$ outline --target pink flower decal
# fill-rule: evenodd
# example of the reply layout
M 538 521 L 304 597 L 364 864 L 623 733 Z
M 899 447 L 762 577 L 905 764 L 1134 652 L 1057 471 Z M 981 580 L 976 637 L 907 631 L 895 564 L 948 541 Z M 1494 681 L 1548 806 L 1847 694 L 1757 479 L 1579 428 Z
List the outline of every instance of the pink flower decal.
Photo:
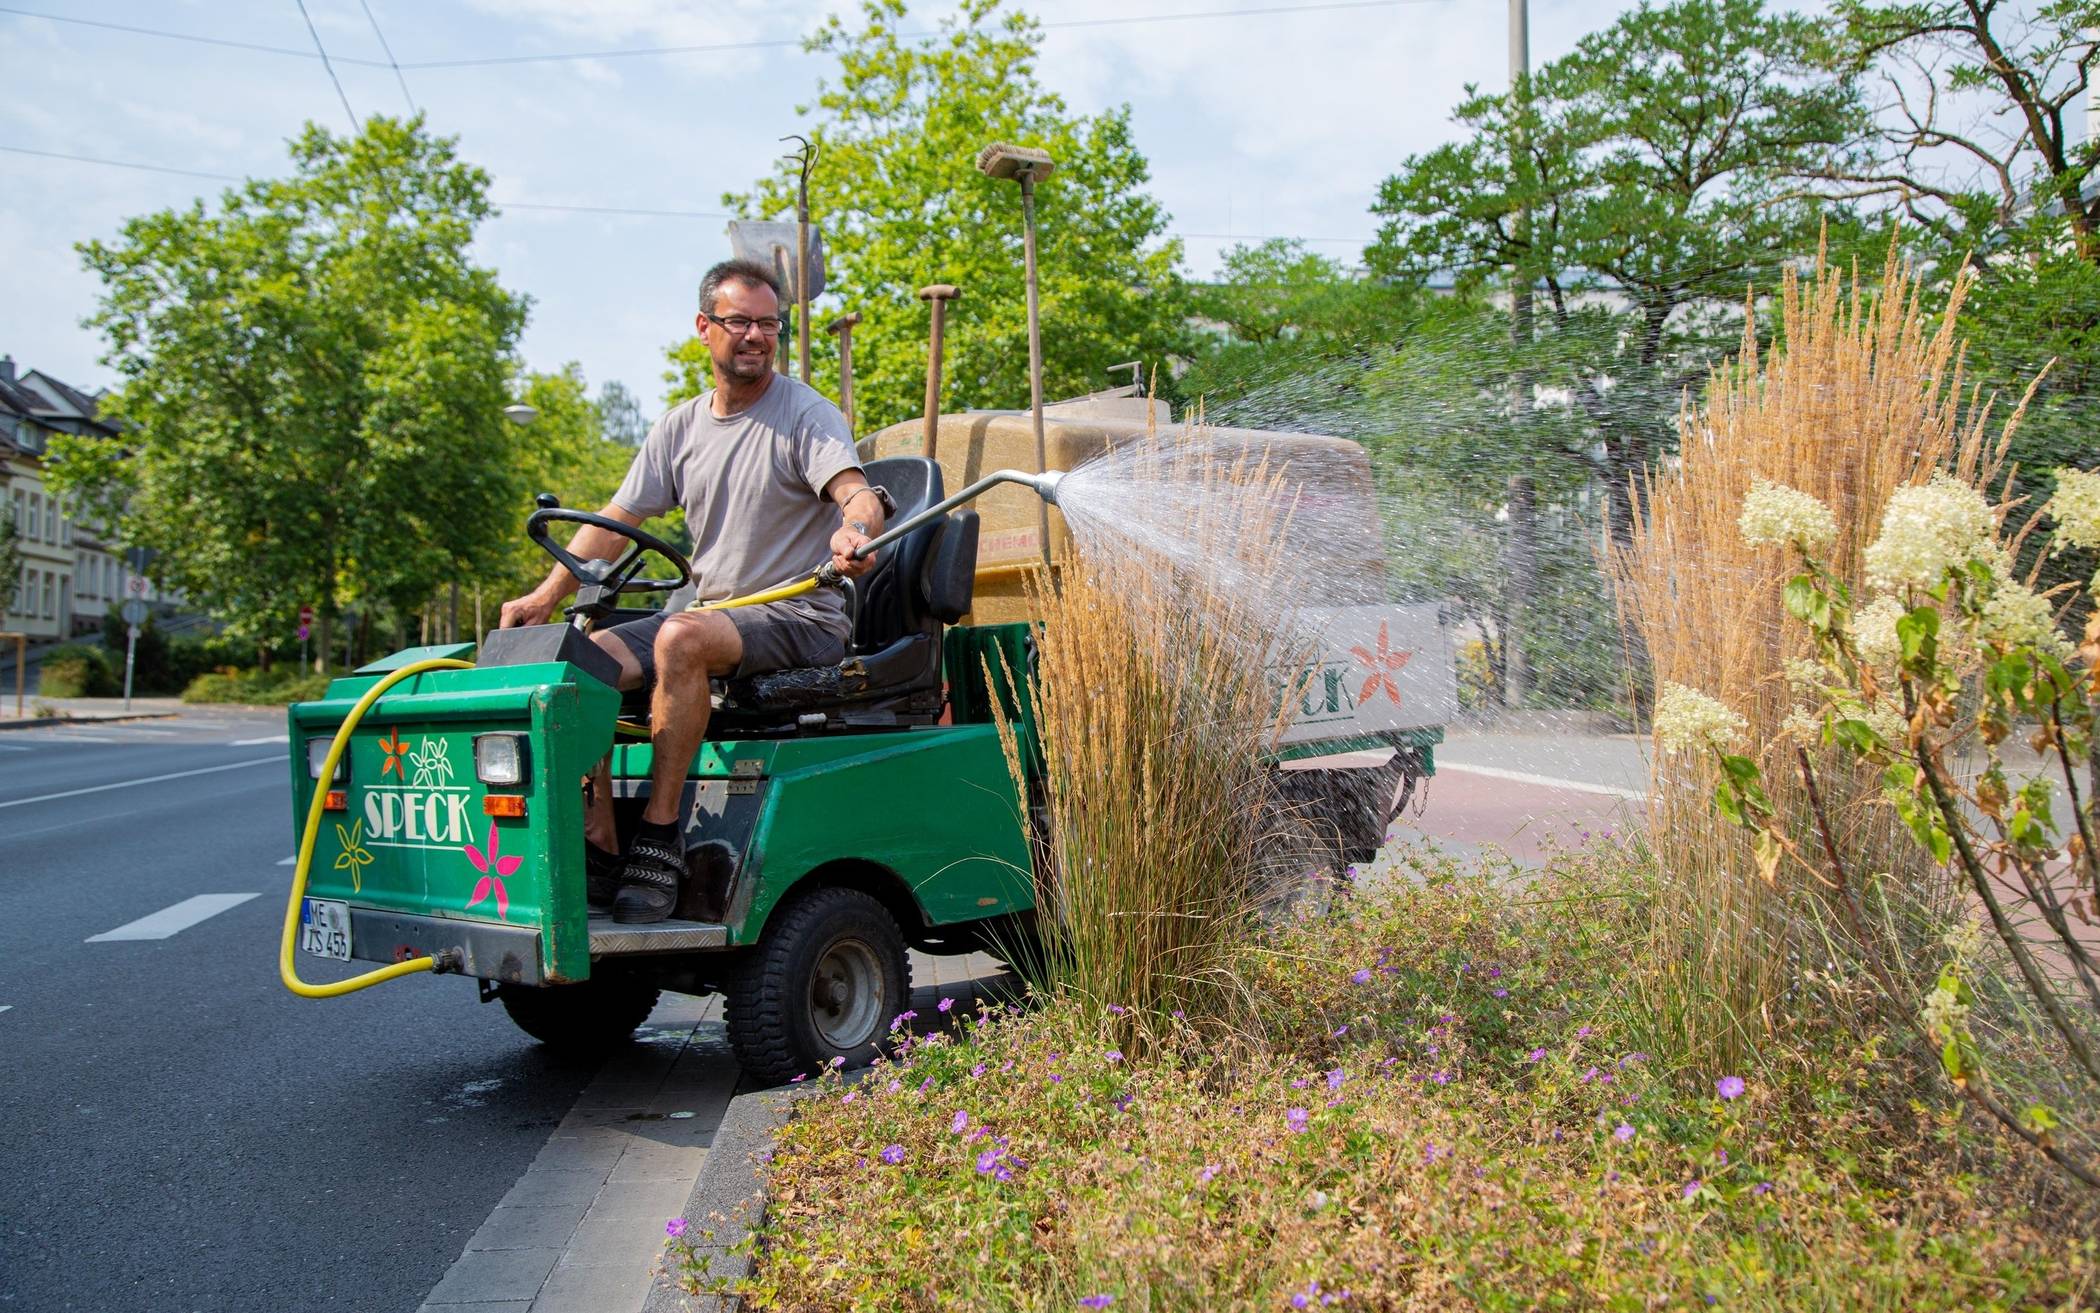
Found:
M 522 863 L 522 856 L 499 856 L 500 832 L 492 819 L 488 831 L 486 855 L 470 843 L 465 846 L 465 852 L 475 869 L 484 873 L 465 906 L 469 908 L 493 894 L 499 919 L 507 919 L 508 894 L 502 879 L 512 874 Z

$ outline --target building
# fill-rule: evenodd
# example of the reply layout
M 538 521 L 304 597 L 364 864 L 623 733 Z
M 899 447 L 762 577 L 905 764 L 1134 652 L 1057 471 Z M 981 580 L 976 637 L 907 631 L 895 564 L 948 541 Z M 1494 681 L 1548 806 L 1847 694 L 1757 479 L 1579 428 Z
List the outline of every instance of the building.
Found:
M 0 502 L 12 512 L 20 561 L 15 580 L 0 580 L 0 632 L 23 632 L 34 642 L 62 639 L 99 630 L 105 610 L 133 595 L 154 603 L 172 601 L 142 578 L 134 589 L 131 573 L 107 534 L 81 520 L 43 481 L 52 438 L 61 433 L 115 437 L 118 427 L 98 417 L 96 397 L 37 370 L 19 372 L 12 357 L 0 357 Z

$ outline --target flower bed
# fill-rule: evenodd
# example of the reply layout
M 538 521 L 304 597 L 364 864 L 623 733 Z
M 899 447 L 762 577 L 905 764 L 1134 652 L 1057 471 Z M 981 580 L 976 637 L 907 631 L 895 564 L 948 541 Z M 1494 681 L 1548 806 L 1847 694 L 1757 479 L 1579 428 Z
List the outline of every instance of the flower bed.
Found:
M 1639 964 L 1650 879 L 1640 855 L 1602 842 L 1520 885 L 1423 857 L 1418 883 L 1360 891 L 1332 915 L 1285 926 L 1251 947 L 1242 971 L 1262 1034 L 1059 1001 L 972 1016 L 849 1082 L 830 1074 L 785 1130 L 770 1169 L 771 1203 L 747 1297 L 754 1307 L 924 1309 L 1532 1308 L 1545 1306 L 2068 1307 L 2087 1303 L 2095 1276 L 2090 1221 L 2024 1212 L 2009 1201 L 2027 1179 L 1951 1107 L 1891 1115 L 1873 1088 L 1888 1066 L 1873 1034 L 1824 1041 L 1773 1072 L 1691 1072 L 1637 1046 L 1627 978 Z

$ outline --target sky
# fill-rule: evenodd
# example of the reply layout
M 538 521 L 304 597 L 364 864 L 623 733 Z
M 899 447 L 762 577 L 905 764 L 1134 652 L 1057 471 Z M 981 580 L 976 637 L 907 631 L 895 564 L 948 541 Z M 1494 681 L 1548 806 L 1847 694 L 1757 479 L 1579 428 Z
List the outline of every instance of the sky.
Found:
M 722 196 L 766 174 L 832 63 L 795 44 L 834 11 L 857 24 L 858 4 L 825 0 L 303 0 L 274 0 L 20 0 L 0 10 L 0 240 L 9 272 L 0 301 L 0 352 L 85 388 L 116 382 L 83 318 L 92 311 L 100 283 L 81 268 L 74 243 L 114 236 L 125 217 L 217 198 L 223 181 L 52 158 L 31 151 L 239 177 L 286 173 L 285 142 L 309 119 L 344 133 L 356 116 L 419 110 L 489 175 L 502 214 L 481 229 L 476 255 L 533 304 L 521 354 L 531 370 L 580 363 L 592 388 L 617 378 L 654 410 L 663 392 L 664 347 L 688 334 L 699 274 L 729 253 Z M 1079 114 L 1129 104 L 1136 138 L 1193 275 L 1206 277 L 1235 242 L 1277 236 L 1306 238 L 1314 250 L 1352 262 L 1376 228 L 1368 208 L 1382 177 L 1458 133 L 1449 116 L 1470 82 L 1493 91 L 1508 83 L 1507 0 L 1045 0 L 1021 6 L 1046 24 L 1039 78 Z M 1617 0 L 1531 0 L 1530 49 L 1534 68 L 1617 15 Z M 742 45 L 742 49 L 515 62 L 458 63 L 669 46 Z M 275 48 L 269 51 L 205 44 L 25 15 L 24 11 Z M 913 27 L 931 30 L 952 3 L 913 4 Z M 378 64 L 334 64 L 341 94 L 314 50 L 315 36 L 329 54 Z M 534 205 L 688 212 L 677 215 L 608 215 Z M 956 161 L 958 185 L 978 185 L 970 160 Z

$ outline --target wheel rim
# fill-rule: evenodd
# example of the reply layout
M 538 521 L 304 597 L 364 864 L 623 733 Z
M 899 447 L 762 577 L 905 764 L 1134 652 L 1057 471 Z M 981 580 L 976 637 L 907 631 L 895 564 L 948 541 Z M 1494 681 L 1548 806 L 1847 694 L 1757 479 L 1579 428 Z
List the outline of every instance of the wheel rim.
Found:
M 810 1022 L 818 1038 L 835 1053 L 847 1053 L 875 1039 L 884 1004 L 884 991 L 879 959 L 871 947 L 858 939 L 844 938 L 833 942 L 816 962 L 808 1001 Z

